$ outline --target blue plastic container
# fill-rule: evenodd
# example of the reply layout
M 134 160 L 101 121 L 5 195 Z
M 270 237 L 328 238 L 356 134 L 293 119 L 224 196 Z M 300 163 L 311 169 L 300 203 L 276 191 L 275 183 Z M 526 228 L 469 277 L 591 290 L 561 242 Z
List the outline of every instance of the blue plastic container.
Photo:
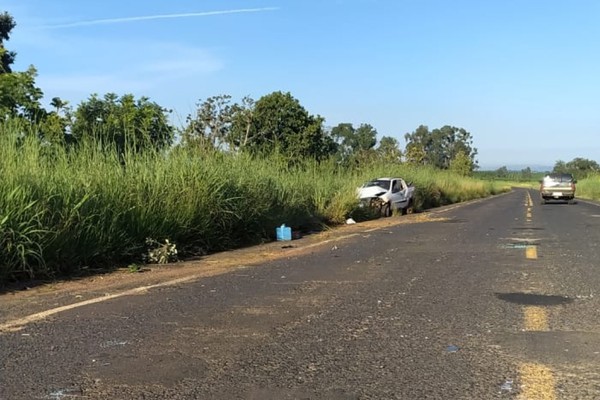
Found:
M 276 237 L 277 241 L 291 241 L 292 239 L 292 234 L 291 229 L 290 227 L 286 227 L 285 224 L 280 225 L 282 226 L 276 228 Z

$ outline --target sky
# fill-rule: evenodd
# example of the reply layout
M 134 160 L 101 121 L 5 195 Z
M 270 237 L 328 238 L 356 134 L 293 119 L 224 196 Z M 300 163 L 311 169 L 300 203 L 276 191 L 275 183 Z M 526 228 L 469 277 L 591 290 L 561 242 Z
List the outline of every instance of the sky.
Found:
M 173 111 L 172 122 L 181 127 L 188 115 L 194 113 L 197 103 L 211 96 L 227 94 L 239 102 L 245 95 L 257 99 L 274 91 L 290 92 L 312 114 L 322 115 L 330 127 L 343 122 L 371 124 L 381 136 L 394 136 L 404 148 L 404 135 L 424 124 L 432 129 L 450 125 L 466 129 L 472 135 L 482 170 L 505 166 L 541 168 L 580 157 L 600 162 L 600 115 L 598 95 L 600 91 L 600 2 L 593 0 L 450 0 L 176 0 L 101 0 L 0 0 L 0 11 L 8 11 L 18 23 L 5 47 L 18 53 L 13 70 L 23 70 L 33 64 L 38 70 L 37 84 L 44 91 L 46 102 L 57 96 L 75 106 L 94 93 L 143 96 Z

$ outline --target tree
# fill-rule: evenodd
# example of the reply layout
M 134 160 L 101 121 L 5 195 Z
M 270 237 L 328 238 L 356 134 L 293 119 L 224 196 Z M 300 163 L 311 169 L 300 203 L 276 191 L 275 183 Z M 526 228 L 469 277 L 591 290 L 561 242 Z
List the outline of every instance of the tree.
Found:
M 372 149 L 376 144 L 376 138 L 377 132 L 371 125 L 362 123 L 356 130 L 351 123 L 341 123 L 332 129 L 331 135 L 340 142 L 345 151 L 349 153 Z
M 244 149 L 248 145 L 251 131 L 254 119 L 254 111 L 256 102 L 251 97 L 247 96 L 242 99 L 241 104 L 234 104 L 234 112 L 232 125 L 230 135 L 230 141 L 231 145 L 238 149 Z
M 346 161 L 353 159 L 356 161 L 366 161 L 374 159 L 375 154 L 372 151 L 377 142 L 376 138 L 377 132 L 371 125 L 363 123 L 356 129 L 351 123 L 341 123 L 332 129 L 331 134 L 332 138 L 338 143 L 338 152 L 343 160 Z
M 566 164 L 567 169 L 583 177 L 590 173 L 597 172 L 600 170 L 600 167 L 596 161 L 591 160 L 579 157 L 572 160 Z
M 291 159 L 296 160 L 307 158 L 314 158 L 318 160 L 325 158 L 332 153 L 334 146 L 333 140 L 323 131 L 323 117 L 310 115 L 302 105 L 290 93 L 274 92 L 262 97 L 255 103 L 250 124 L 246 124 L 243 119 L 234 119 L 234 131 L 238 133 L 247 130 L 245 147 L 256 153 L 267 153 L 278 151 Z
M 53 97 L 51 100 L 50 105 L 55 108 L 56 114 L 58 114 L 68 106 L 69 102 L 63 100 L 58 97 Z
M 60 115 L 53 111 L 47 114 L 43 120 L 38 124 L 38 135 L 44 144 L 63 145 L 70 141 L 71 136 L 66 134 L 69 126 L 69 119 Z
M 477 153 L 477 149 L 473 147 L 473 141 L 470 133 L 464 129 L 446 125 L 441 128 L 430 131 L 427 126 L 421 125 L 414 132 L 405 134 L 407 153 L 414 154 L 424 153 L 423 163 L 442 169 L 449 169 L 451 161 L 461 152 L 471 160 L 471 166 L 472 170 L 478 167 L 475 158 Z
M 427 156 L 423 147 L 417 144 L 410 144 L 406 146 L 405 153 L 405 162 L 410 165 L 418 166 L 426 164 L 426 156 Z
M 509 174 L 509 171 L 507 167 L 506 166 L 502 166 L 495 171 L 495 175 L 498 177 L 502 178 L 506 178 Z
M 347 143 L 349 137 L 353 137 L 355 133 L 355 129 L 351 123 L 341 123 L 331 129 L 330 135 L 337 145 L 337 152 L 342 160 L 346 160 L 350 156 L 352 152 L 352 148 Z
M 340 123 L 331 129 L 331 136 L 342 145 L 347 138 L 353 137 L 355 133 L 355 129 L 351 123 Z
M 9 40 L 11 31 L 16 25 L 15 21 L 7 12 L 3 12 L 0 16 L 0 121 L 9 118 L 22 118 L 30 121 L 37 122 L 44 117 L 44 110 L 41 108 L 40 101 L 43 95 L 42 91 L 35 85 L 35 79 L 37 75 L 36 69 L 31 65 L 25 72 L 13 72 L 11 66 L 14 62 L 16 56 L 15 52 L 7 50 L 4 45 L 5 41 Z
M 389 163 L 401 163 L 402 152 L 399 148 L 399 144 L 398 140 L 392 137 L 385 136 L 381 138 L 377 151 L 379 156 L 384 162 Z
M 565 162 L 561 160 L 557 160 L 555 164 L 552 172 L 555 173 L 566 173 L 567 171 L 567 167 Z
M 406 146 L 406 162 L 413 165 L 422 165 L 430 163 L 430 155 L 433 150 L 432 137 L 427 126 L 421 125 L 413 132 L 405 134 Z
M 37 75 L 36 69 L 31 65 L 28 70 L 23 72 L 18 72 L 4 73 L 0 74 L 0 120 L 11 117 L 15 118 L 23 118 L 29 121 L 36 122 L 40 120 L 45 116 L 45 112 L 40 105 L 40 101 L 43 96 L 43 92 L 35 85 L 35 79 Z
M 459 150 L 450 161 L 449 170 L 454 172 L 462 176 L 466 176 L 470 175 L 473 170 L 472 160 L 463 150 Z
M 358 127 L 354 133 L 353 137 L 348 138 L 348 144 L 352 149 L 355 152 L 371 150 L 376 144 L 376 140 L 377 132 L 371 125 L 363 123 Z
M 172 143 L 174 135 L 174 129 L 168 122 L 168 115 L 169 111 L 145 97 L 136 100 L 133 95 L 127 94 L 120 97 L 113 93 L 109 93 L 100 99 L 95 93 L 88 100 L 81 103 L 74 112 L 74 122 L 72 128 L 72 135 L 77 141 L 86 138 L 96 140 L 107 146 L 116 146 L 121 153 L 125 148 L 140 151 L 148 148 L 161 149 L 167 147 Z
M 533 176 L 533 173 L 530 167 L 527 167 L 521 170 L 521 180 L 526 181 L 531 181 Z
M 72 115 L 70 107 L 68 107 L 68 101 L 63 100 L 58 97 L 54 97 L 49 104 L 55 109 L 45 113 L 45 115 L 38 125 L 38 134 L 43 143 L 48 144 L 60 145 L 71 144 L 73 143 L 73 138 L 69 131 L 72 124 Z
M 556 161 L 552 172 L 557 173 L 569 173 L 573 175 L 578 179 L 582 179 L 586 177 L 590 174 L 600 171 L 600 165 L 595 161 L 579 157 L 577 157 L 572 160 L 566 163 L 561 160 Z
M 7 12 L 3 12 L 0 16 L 0 74 L 12 72 L 11 67 L 14 61 L 16 54 L 15 52 L 9 51 L 4 47 L 4 42 L 9 40 L 11 31 L 16 25 L 14 19 Z
M 202 148 L 219 149 L 228 144 L 230 148 L 234 144 L 230 142 L 231 137 L 230 133 L 235 111 L 237 107 L 231 104 L 231 96 L 227 95 L 220 95 L 207 98 L 204 102 L 198 103 L 198 108 L 195 117 L 188 116 L 188 125 L 184 131 L 182 139 L 185 145 L 201 147 Z

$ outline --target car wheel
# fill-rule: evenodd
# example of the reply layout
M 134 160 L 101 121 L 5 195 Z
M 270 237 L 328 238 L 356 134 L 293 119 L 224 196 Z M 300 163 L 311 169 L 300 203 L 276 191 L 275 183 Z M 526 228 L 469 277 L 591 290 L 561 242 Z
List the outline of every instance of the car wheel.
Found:
M 412 201 L 411 200 L 407 206 L 408 207 L 403 208 L 402 211 L 402 215 L 412 214 L 414 213 L 414 209 Z
M 382 217 L 390 217 L 392 214 L 390 203 L 387 203 L 383 205 L 381 209 L 381 213 Z

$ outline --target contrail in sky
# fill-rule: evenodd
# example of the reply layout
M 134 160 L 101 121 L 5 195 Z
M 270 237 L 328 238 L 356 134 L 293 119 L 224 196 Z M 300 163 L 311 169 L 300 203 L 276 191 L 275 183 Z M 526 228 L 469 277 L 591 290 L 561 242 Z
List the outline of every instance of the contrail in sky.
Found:
M 203 12 L 155 15 L 126 17 L 118 18 L 102 19 L 83 21 L 52 25 L 47 25 L 41 26 L 41 28 L 56 29 L 88 26 L 110 24 L 115 24 L 132 22 L 165 19 L 187 18 L 211 16 L 218 15 L 261 12 L 278 10 L 280 8 L 274 7 L 266 7 L 262 8 L 240 9 Z

